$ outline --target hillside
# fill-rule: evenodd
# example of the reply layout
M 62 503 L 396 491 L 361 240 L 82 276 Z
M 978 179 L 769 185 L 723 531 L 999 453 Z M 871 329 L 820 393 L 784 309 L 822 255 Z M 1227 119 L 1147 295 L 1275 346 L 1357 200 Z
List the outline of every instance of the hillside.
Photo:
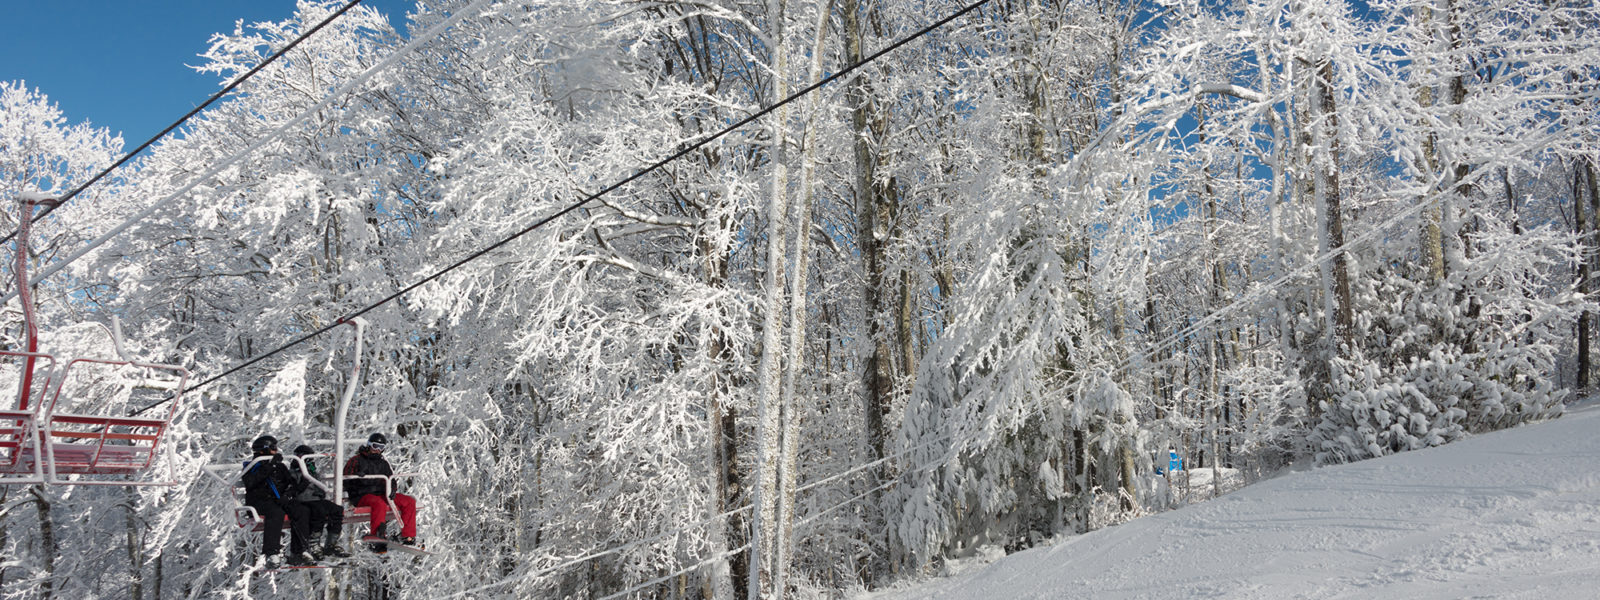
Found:
M 1560 419 L 1479 436 L 1441 447 L 1356 463 L 1289 474 L 1257 484 L 1216 500 L 1144 518 L 1003 558 L 991 564 L 904 589 L 867 596 L 875 600 L 986 598 L 1037 599 L 1051 598 L 1140 599 L 1179 598 L 1525 598 L 1547 600 L 1596 597 L 1600 573 L 1600 404 L 1574 406 Z

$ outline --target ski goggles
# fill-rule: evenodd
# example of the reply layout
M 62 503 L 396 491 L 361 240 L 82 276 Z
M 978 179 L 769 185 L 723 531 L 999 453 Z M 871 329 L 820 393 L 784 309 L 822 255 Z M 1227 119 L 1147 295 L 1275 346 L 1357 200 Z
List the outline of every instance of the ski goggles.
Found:
M 367 445 L 370 450 L 376 452 L 381 452 L 385 450 L 386 444 L 381 442 L 368 442 Z

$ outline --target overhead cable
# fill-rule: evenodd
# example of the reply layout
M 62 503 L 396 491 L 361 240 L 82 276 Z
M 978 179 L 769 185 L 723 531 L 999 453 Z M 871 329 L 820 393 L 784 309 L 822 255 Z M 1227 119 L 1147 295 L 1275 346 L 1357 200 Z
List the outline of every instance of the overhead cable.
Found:
M 868 56 L 706 137 L 683 146 L 676 152 L 519 230 L 496 242 L 471 253 L 451 264 L 381 299 L 342 317 L 328 325 L 304 335 L 269 351 L 251 358 L 216 375 L 207 378 L 187 388 L 193 391 L 332 330 L 348 320 L 361 316 L 400 297 L 541 227 L 684 156 L 826 85 L 850 74 L 857 69 L 910 42 L 986 4 L 989 0 L 979 0 Z M 141 413 L 166 401 L 165 400 L 140 410 Z
M 158 133 L 85 182 L 58 198 L 56 204 L 47 204 L 32 217 L 32 222 L 37 222 L 99 181 L 132 159 L 203 110 L 234 90 L 255 74 L 274 62 L 314 34 L 359 4 L 363 0 L 352 0 L 278 50 L 242 75 L 232 80 L 229 84 Z M 8 242 L 16 236 L 16 231 L 0 239 L 0 245 Z
M 56 273 L 149 216 L 175 199 L 222 172 L 255 151 L 280 137 L 290 129 L 327 107 L 336 99 L 364 84 L 379 72 L 396 63 L 400 57 L 413 51 L 468 15 L 488 4 L 493 0 L 479 0 L 417 36 L 400 49 L 350 80 L 298 116 L 282 124 L 267 135 L 230 156 L 201 175 L 192 179 L 184 186 L 130 217 L 66 257 L 51 264 L 32 280 L 36 283 Z M 9 302 L 17 293 L 13 291 L 0 299 L 0 305 Z

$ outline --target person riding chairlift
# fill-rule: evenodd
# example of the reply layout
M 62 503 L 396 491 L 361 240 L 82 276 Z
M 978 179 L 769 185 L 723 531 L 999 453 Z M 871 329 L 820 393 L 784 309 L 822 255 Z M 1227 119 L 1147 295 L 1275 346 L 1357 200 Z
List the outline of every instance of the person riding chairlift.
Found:
M 346 479 L 345 489 L 352 505 L 367 507 L 370 511 L 371 526 L 370 533 L 362 538 L 376 552 L 386 552 L 389 539 L 385 535 L 385 521 L 389 506 L 385 495 L 385 479 Z M 393 470 L 382 454 L 387 445 L 387 437 L 380 433 L 374 433 L 345 464 L 343 474 L 346 478 L 373 475 L 381 475 L 392 478 Z M 407 546 L 418 547 L 415 521 L 416 503 L 414 498 L 405 494 L 395 493 L 392 483 L 388 489 L 395 507 L 399 510 L 402 527 L 399 542 Z
M 329 500 L 325 489 L 309 481 L 303 481 L 308 473 L 310 480 L 318 477 L 316 463 L 307 456 L 315 453 L 314 449 L 303 443 L 294 449 L 295 458 L 290 460 L 304 464 L 304 473 L 298 467 L 291 467 L 290 472 L 296 479 L 301 490 L 296 498 L 305 506 L 309 514 L 309 545 L 313 546 L 312 555 L 317 558 L 329 556 L 347 559 L 351 554 L 340 547 L 338 538 L 343 524 L 344 510 L 338 503 Z M 319 550 L 315 543 L 319 533 L 323 533 L 323 542 Z
M 286 516 L 292 532 L 289 557 L 286 562 L 290 566 L 307 566 L 315 563 L 305 552 L 308 535 L 307 523 L 308 517 L 307 510 L 295 497 L 298 492 L 297 483 L 279 452 L 277 439 L 269 434 L 257 438 L 251 445 L 253 459 L 245 462 L 241 480 L 245 490 L 245 503 L 256 510 L 264 523 L 262 536 L 264 568 L 270 570 L 278 568 L 278 555 L 282 548 L 281 543 L 283 524 Z

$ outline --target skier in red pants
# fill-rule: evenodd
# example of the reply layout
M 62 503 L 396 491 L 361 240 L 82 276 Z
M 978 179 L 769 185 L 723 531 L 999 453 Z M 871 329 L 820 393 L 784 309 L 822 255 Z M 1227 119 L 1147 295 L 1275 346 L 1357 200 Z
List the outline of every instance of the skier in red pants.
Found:
M 365 444 L 345 464 L 343 474 L 346 478 L 344 488 L 352 505 L 370 508 L 371 532 L 362 540 L 369 543 L 375 552 L 387 551 L 387 541 L 384 526 L 388 511 L 390 498 L 399 512 L 402 526 L 399 542 L 407 546 L 419 547 L 415 522 L 416 502 L 414 498 L 404 494 L 394 493 L 392 484 L 385 485 L 390 480 L 379 478 L 361 478 L 372 475 L 393 476 L 393 470 L 382 454 L 387 444 L 387 438 L 382 433 L 373 433 Z

